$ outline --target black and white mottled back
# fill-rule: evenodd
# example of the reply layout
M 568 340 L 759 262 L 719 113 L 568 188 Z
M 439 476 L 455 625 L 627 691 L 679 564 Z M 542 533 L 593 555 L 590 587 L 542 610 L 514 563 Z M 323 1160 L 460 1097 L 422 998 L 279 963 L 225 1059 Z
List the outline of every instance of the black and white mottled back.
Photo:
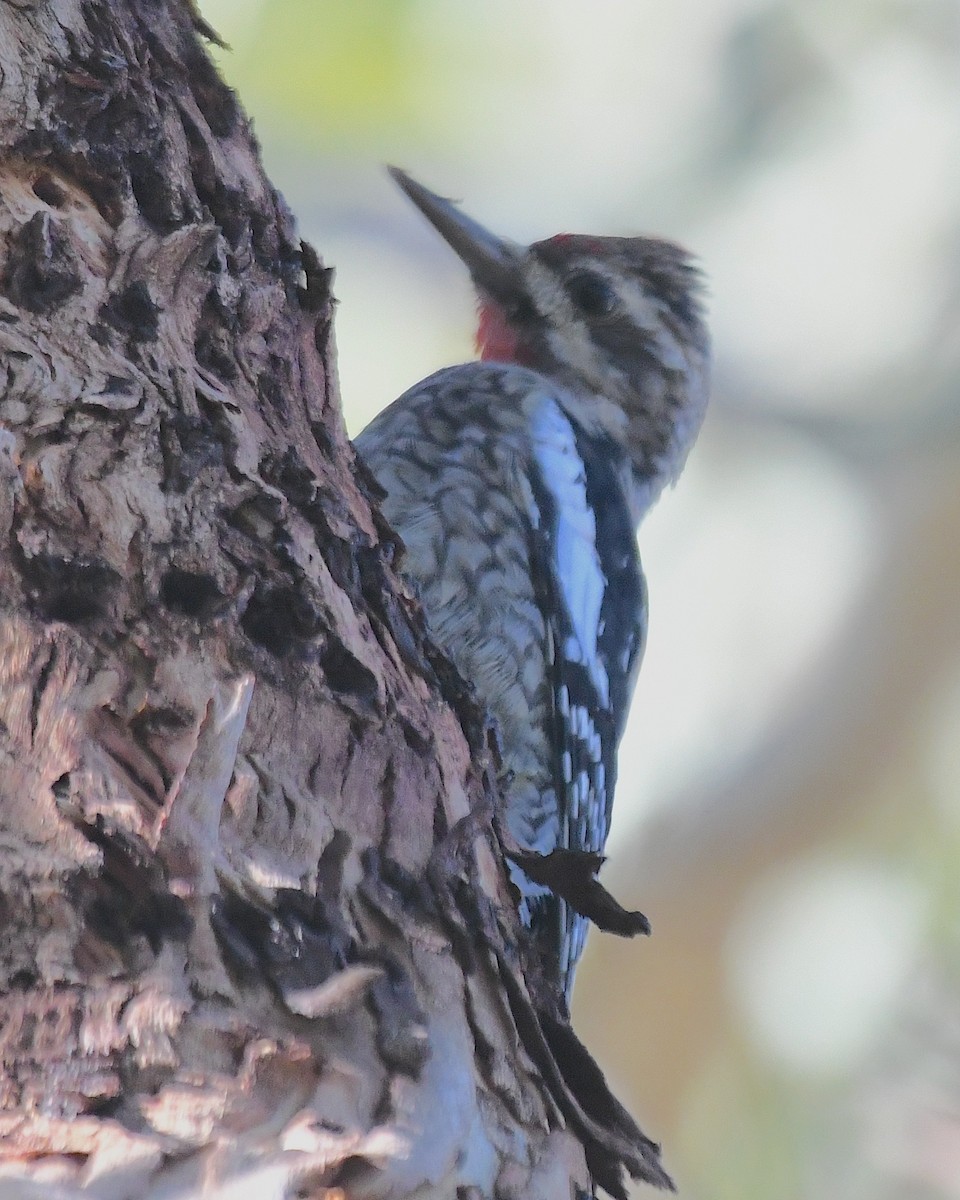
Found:
M 465 261 L 478 288 L 480 361 L 448 368 L 414 386 L 366 428 L 356 447 L 386 492 L 384 512 L 407 546 L 401 568 L 420 594 L 430 629 L 497 720 L 503 744 L 505 819 L 519 845 L 545 854 L 558 848 L 602 851 L 609 827 L 617 755 L 646 634 L 646 593 L 635 541 L 635 527 L 664 484 L 676 477 L 699 428 L 706 399 L 707 341 L 696 293 L 696 276 L 682 250 L 653 239 L 559 237 L 524 248 L 502 241 L 399 172 L 398 181 Z M 545 955 L 556 959 L 558 984 L 568 998 L 587 923 L 550 893 L 517 871 L 524 918 Z

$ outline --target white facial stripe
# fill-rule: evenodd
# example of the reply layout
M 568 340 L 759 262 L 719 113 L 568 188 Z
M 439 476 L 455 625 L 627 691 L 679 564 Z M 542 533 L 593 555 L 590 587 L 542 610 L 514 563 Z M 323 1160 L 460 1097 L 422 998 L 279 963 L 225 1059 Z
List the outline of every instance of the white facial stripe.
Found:
M 587 324 L 576 311 L 556 273 L 540 264 L 536 259 L 531 259 L 527 279 L 530 292 L 540 309 L 548 318 L 548 338 L 551 350 L 558 361 L 589 378 L 597 377 L 599 364 Z
M 686 372 L 688 365 L 680 343 L 668 327 L 664 319 L 662 309 L 658 302 L 650 297 L 640 284 L 620 290 L 619 294 L 625 311 L 629 317 L 638 327 L 655 338 L 658 357 L 666 369 L 681 372 Z
M 588 325 L 576 310 L 558 276 L 533 259 L 528 270 L 531 293 L 552 314 L 559 328 L 550 330 L 550 348 L 558 359 L 592 379 L 609 379 L 611 373 L 608 361 L 601 361 L 594 348 Z M 584 270 L 605 280 L 617 295 L 623 312 L 638 329 L 656 339 L 659 359 L 668 370 L 685 371 L 688 365 L 680 343 L 665 323 L 661 305 L 646 290 L 640 281 L 626 280 L 595 260 L 585 258 L 571 262 L 571 271 Z M 617 382 L 627 382 L 621 372 Z

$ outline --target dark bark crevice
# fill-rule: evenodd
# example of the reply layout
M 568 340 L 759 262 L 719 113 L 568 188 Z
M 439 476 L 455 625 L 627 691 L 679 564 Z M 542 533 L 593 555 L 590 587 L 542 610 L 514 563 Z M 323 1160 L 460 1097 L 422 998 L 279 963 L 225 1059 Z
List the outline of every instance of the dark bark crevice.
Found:
M 264 176 L 248 122 L 196 39 L 197 14 L 179 0 L 55 0 L 41 7 L 0 6 L 0 710 L 0 923 L 0 1177 L 132 1198 L 272 1171 L 287 1195 L 370 1194 L 553 1196 L 589 1186 L 586 1165 L 617 1196 L 621 1170 L 663 1183 L 655 1149 L 624 1116 L 537 987 L 535 966 L 526 962 L 494 825 L 496 750 L 488 723 L 465 684 L 426 636 L 419 608 L 393 574 L 400 546 L 370 503 L 377 491 L 346 441 L 331 362 L 332 272 L 297 238 L 290 212 Z

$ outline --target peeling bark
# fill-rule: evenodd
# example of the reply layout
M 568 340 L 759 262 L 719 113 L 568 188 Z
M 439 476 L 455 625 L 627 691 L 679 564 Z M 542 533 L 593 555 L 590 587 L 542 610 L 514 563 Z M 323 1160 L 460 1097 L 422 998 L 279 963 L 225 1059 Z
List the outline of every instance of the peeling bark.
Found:
M 0 1197 L 226 1195 L 240 1180 L 263 1196 L 566 1197 L 597 1182 L 622 1195 L 621 1172 L 666 1184 L 655 1147 L 632 1125 L 524 960 L 495 829 L 493 742 L 461 681 L 425 637 L 419 612 L 392 573 L 396 544 L 371 505 L 373 491 L 343 432 L 331 356 L 331 274 L 296 237 L 290 214 L 263 174 L 248 123 L 197 41 L 195 14 L 178 0 L 27 0 L 0 5 L 0 802 Z

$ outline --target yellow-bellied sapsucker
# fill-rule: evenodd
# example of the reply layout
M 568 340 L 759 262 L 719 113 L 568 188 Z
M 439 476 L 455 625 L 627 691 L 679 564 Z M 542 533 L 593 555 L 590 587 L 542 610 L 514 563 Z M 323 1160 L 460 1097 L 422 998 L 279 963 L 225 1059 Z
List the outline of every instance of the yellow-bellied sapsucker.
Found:
M 602 852 L 609 825 L 620 741 L 646 636 L 646 591 L 636 546 L 636 527 L 665 484 L 676 479 L 701 425 L 707 398 L 708 338 L 698 297 L 698 275 L 683 249 L 658 239 L 562 235 L 524 247 L 498 238 L 402 172 L 393 170 L 395 180 L 467 265 L 479 295 L 478 361 L 445 369 L 414 386 L 374 420 L 356 440 L 358 451 L 386 493 L 382 510 L 407 547 L 400 567 L 419 593 L 431 631 L 495 717 L 502 737 L 507 826 L 521 847 L 545 854 L 559 848 Z M 568 998 L 575 969 L 588 924 L 562 901 L 518 871 L 523 917 L 546 955 L 556 959 L 558 984 Z

